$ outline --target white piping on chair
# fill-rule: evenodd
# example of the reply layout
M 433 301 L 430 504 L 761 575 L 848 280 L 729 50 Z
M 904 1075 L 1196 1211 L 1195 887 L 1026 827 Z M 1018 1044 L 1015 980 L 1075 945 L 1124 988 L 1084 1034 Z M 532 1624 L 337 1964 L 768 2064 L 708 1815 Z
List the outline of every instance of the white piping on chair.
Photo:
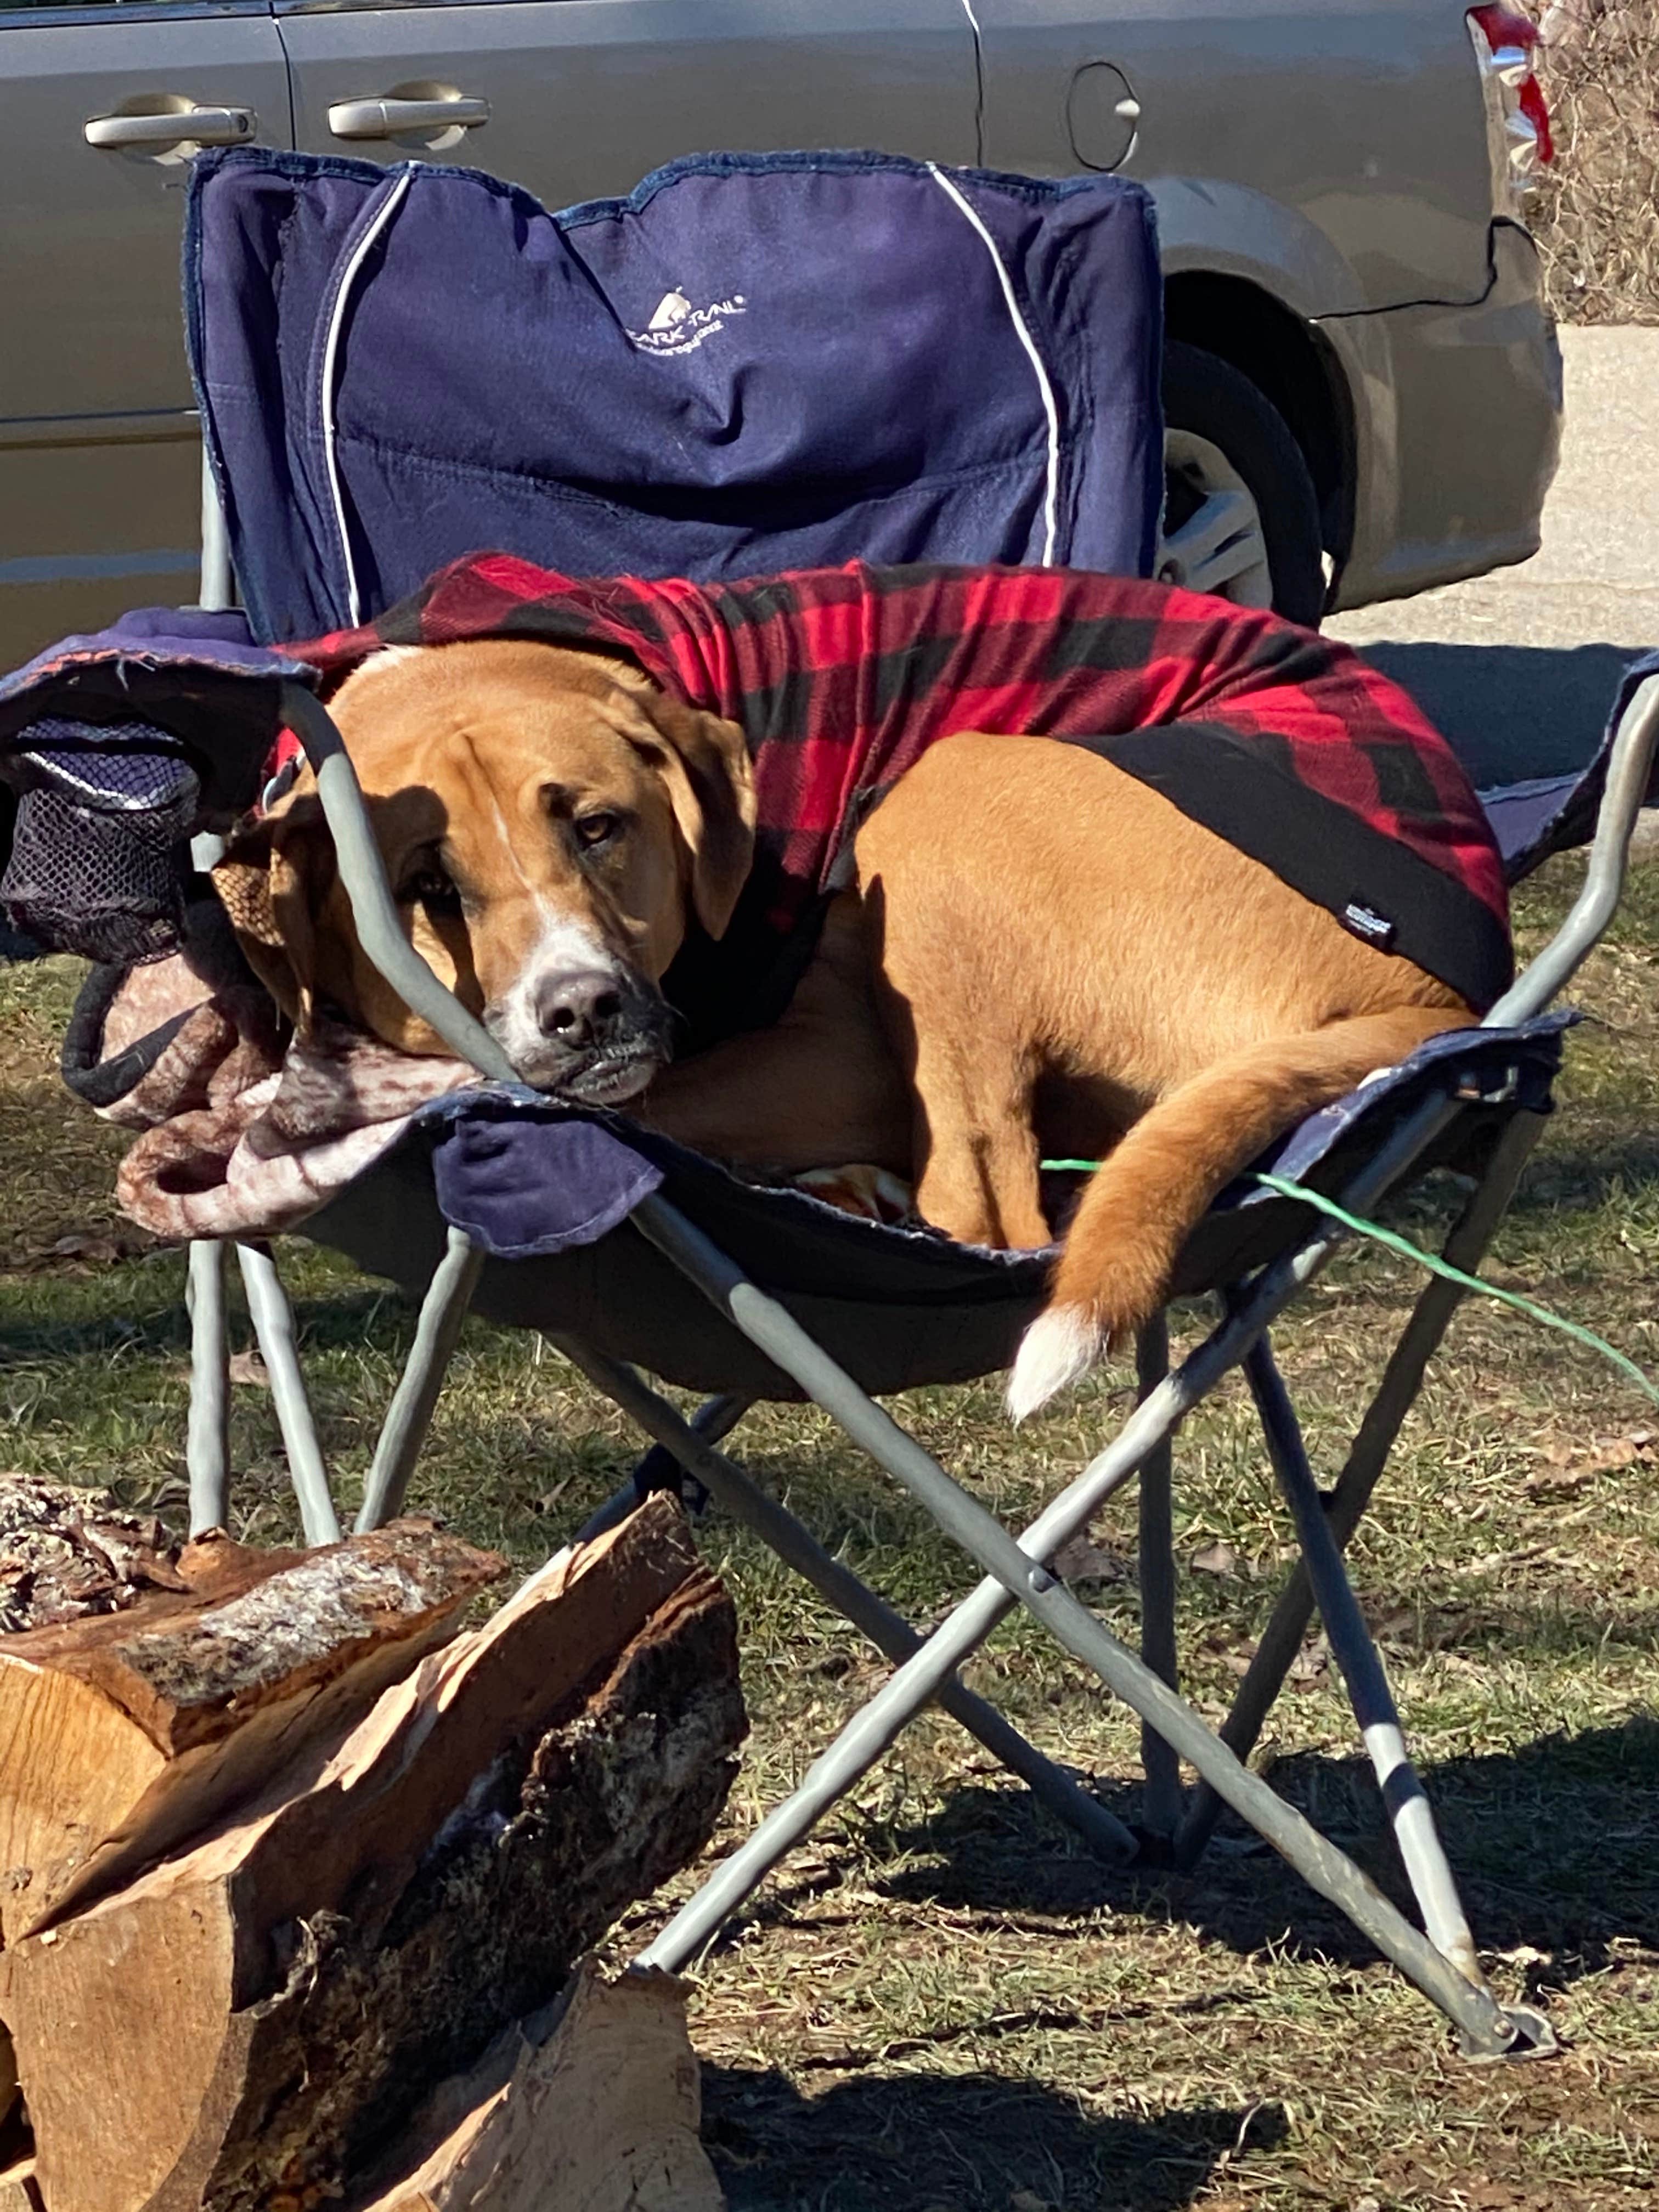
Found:
M 1048 424 L 1048 458 L 1045 507 L 1045 538 L 1042 566 L 1054 566 L 1056 538 L 1060 456 L 1060 429 L 1057 407 L 1047 369 L 1018 304 L 1011 280 L 992 235 L 969 201 L 934 162 L 926 164 L 928 172 L 960 210 L 983 242 L 995 268 L 1009 315 L 1036 375 Z
M 379 240 L 412 182 L 413 164 L 404 166 L 356 246 L 343 272 L 335 296 L 325 339 L 321 374 L 321 421 L 329 483 L 344 568 L 349 622 L 354 627 L 362 621 L 361 603 L 337 460 L 335 405 L 335 376 L 338 343 L 357 276 L 369 252 Z

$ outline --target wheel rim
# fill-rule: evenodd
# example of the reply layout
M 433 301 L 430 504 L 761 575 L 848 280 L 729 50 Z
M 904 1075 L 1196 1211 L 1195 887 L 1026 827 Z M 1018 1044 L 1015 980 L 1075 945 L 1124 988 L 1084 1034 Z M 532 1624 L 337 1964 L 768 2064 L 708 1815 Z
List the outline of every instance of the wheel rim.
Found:
M 1193 433 L 1171 428 L 1165 432 L 1166 531 L 1160 539 L 1157 572 L 1159 580 L 1250 607 L 1269 609 L 1273 603 L 1273 584 L 1261 516 L 1255 495 L 1218 445 Z

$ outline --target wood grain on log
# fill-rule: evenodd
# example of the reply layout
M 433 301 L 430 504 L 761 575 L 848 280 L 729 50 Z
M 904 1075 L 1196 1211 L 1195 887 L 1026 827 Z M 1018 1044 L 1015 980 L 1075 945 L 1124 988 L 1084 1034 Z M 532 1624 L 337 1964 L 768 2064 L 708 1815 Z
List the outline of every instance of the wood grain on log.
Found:
M 698 1560 L 677 1509 L 657 1498 L 600 1540 L 550 1563 L 479 1631 L 459 1637 L 389 1689 L 333 1749 L 316 1745 L 204 1841 L 0 1956 L 0 2014 L 12 2028 L 49 2212 L 296 2212 L 335 2192 L 392 2143 L 433 2084 L 472 2063 L 507 2023 L 547 2002 L 625 1903 L 653 1889 L 702 1847 L 725 1800 L 744 1723 L 731 1602 Z
M 223 1540 L 188 1547 L 177 1559 L 179 1588 L 129 1608 L 0 1639 L 0 1939 L 8 1944 L 122 1880 L 258 1787 L 307 1741 L 334 1736 L 452 1630 L 465 1603 L 506 1570 L 503 1561 L 414 1520 L 314 1553 L 257 1553 Z
M 723 2197 L 699 2137 L 701 2084 L 684 2020 L 688 1984 L 666 1974 L 632 1971 L 611 1976 L 588 1960 L 556 2006 L 507 2029 L 470 2072 L 447 2083 L 407 2130 L 399 2179 L 374 2179 L 350 2212 L 465 2212 L 482 2203 L 492 2212 L 721 2212 Z

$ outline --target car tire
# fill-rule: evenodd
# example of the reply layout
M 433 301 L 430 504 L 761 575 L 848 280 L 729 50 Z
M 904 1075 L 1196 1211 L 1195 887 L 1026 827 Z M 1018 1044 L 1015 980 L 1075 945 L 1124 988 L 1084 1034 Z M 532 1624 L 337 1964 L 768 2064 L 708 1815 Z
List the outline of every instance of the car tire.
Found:
M 1158 573 L 1163 580 L 1248 605 L 1269 606 L 1292 621 L 1316 627 L 1322 613 L 1327 592 L 1317 495 L 1303 452 L 1279 410 L 1241 371 L 1217 356 L 1181 340 L 1165 346 L 1163 376 L 1166 504 Z

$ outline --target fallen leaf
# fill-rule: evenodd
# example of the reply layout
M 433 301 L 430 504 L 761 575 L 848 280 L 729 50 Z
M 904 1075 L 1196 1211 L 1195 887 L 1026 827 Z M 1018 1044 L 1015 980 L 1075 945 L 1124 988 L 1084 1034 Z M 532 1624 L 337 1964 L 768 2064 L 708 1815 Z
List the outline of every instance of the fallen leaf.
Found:
M 1085 1531 L 1076 1534 L 1061 1546 L 1051 1562 L 1052 1571 L 1067 1585 L 1086 1583 L 1117 1583 L 1128 1579 L 1130 1569 L 1122 1557 L 1111 1549 L 1097 1544 Z
M 50 1249 L 50 1256 L 56 1258 L 77 1259 L 92 1264 L 105 1264 L 113 1261 L 121 1255 L 121 1248 L 115 1238 L 107 1235 L 74 1232 L 61 1237 Z
M 1643 1448 L 1632 1436 L 1592 1439 L 1590 1466 L 1592 1471 L 1614 1470 L 1634 1464 L 1643 1455 Z
M 1571 1469 L 1562 1467 L 1553 1467 L 1524 1478 L 1522 1487 L 1528 1497 L 1540 1502 L 1558 1501 L 1575 1498 L 1593 1478 L 1595 1470 L 1589 1467 Z
M 228 1364 L 228 1379 L 234 1383 L 240 1383 L 264 1389 L 270 1389 L 270 1377 L 258 1352 L 252 1350 L 244 1350 L 232 1355 Z
M 1328 1641 L 1322 1636 L 1301 1649 L 1288 1670 L 1291 1680 L 1301 1682 L 1312 1682 L 1328 1672 L 1330 1654 Z
M 1224 1540 L 1217 1540 L 1193 1554 L 1190 1564 L 1194 1571 L 1221 1576 L 1235 1574 L 1237 1570 L 1237 1558 L 1234 1548 Z
M 1009 2201 L 1010 2212 L 1055 2212 L 1050 2201 L 1029 2190 L 1021 2189 L 1013 2192 Z

